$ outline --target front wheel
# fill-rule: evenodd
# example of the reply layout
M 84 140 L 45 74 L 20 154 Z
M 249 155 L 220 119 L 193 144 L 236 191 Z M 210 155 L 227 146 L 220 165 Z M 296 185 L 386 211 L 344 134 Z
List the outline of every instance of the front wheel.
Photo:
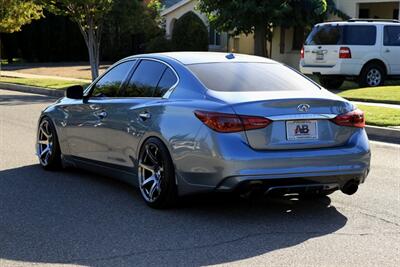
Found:
M 55 128 L 52 122 L 49 118 L 45 117 L 41 121 L 38 128 L 37 139 L 37 154 L 40 164 L 44 169 L 49 170 L 57 170 L 62 167 L 61 158 L 61 153 Z
M 173 163 L 167 148 L 158 138 L 149 138 L 143 145 L 139 155 L 138 172 L 138 181 L 141 194 L 146 204 L 153 208 L 159 209 L 171 207 L 177 201 L 177 191 L 175 179 L 175 173 Z

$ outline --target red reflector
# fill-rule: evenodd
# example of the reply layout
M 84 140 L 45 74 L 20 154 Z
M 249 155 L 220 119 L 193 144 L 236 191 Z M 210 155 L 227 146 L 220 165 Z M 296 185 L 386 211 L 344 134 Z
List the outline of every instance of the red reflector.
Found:
M 344 114 L 339 115 L 333 119 L 331 120 L 336 124 L 342 126 L 348 126 L 360 128 L 364 128 L 365 126 L 365 117 L 364 112 L 358 109 L 355 110 Z
M 300 52 L 301 54 L 301 59 L 304 59 L 304 46 L 303 46 Z
M 352 58 L 351 52 L 350 48 L 346 47 L 341 47 L 339 51 L 339 58 L 343 59 L 347 59 Z
M 202 111 L 197 111 L 194 112 L 197 118 L 200 120 L 210 128 L 218 132 L 226 133 L 237 132 L 248 130 L 259 129 L 264 128 L 272 122 L 270 120 L 263 117 L 252 116 L 231 114 L 214 112 Z

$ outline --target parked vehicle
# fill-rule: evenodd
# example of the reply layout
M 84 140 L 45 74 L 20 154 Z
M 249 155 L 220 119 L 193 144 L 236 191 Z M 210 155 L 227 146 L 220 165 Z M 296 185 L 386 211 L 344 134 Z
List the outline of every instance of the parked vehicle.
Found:
M 325 88 L 332 89 L 337 89 L 342 85 L 345 79 L 356 80 L 361 87 L 370 87 L 383 85 L 386 78 L 395 79 L 400 79 L 400 21 L 396 20 L 374 20 L 352 19 L 348 21 L 322 23 L 315 25 L 312 31 L 307 38 L 301 52 L 300 69 L 303 74 L 313 74 L 319 76 L 320 82 Z
M 145 202 L 151 207 L 158 208 L 169 206 L 181 195 L 203 192 L 252 191 L 257 189 L 267 193 L 299 193 L 317 196 L 329 194 L 339 189 L 348 194 L 353 194 L 368 175 L 370 164 L 370 151 L 367 136 L 364 129 L 365 121 L 364 114 L 348 101 L 324 89 L 299 73 L 277 62 L 264 58 L 252 56 L 202 52 L 176 52 L 142 55 L 125 58 L 112 66 L 85 90 L 78 86 L 68 88 L 65 96 L 44 110 L 39 119 L 37 141 L 37 154 L 41 165 L 46 169 L 58 169 L 64 164 L 84 168 L 121 179 L 138 186 Z

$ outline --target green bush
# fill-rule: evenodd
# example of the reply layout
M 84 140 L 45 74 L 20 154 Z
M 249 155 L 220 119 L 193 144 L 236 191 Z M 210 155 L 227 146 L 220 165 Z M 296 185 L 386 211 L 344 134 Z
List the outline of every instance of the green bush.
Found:
M 208 51 L 208 30 L 203 22 L 196 14 L 192 12 L 188 12 L 176 21 L 175 25 L 173 29 L 172 38 L 172 49 L 176 51 Z

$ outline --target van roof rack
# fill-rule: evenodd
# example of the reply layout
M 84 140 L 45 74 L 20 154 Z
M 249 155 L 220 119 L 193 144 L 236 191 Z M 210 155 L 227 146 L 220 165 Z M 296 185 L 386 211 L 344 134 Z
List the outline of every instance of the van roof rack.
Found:
M 360 22 L 364 21 L 369 22 L 385 22 L 400 23 L 400 20 L 392 19 L 371 19 L 367 18 L 365 19 L 353 18 L 346 21 L 351 22 Z

